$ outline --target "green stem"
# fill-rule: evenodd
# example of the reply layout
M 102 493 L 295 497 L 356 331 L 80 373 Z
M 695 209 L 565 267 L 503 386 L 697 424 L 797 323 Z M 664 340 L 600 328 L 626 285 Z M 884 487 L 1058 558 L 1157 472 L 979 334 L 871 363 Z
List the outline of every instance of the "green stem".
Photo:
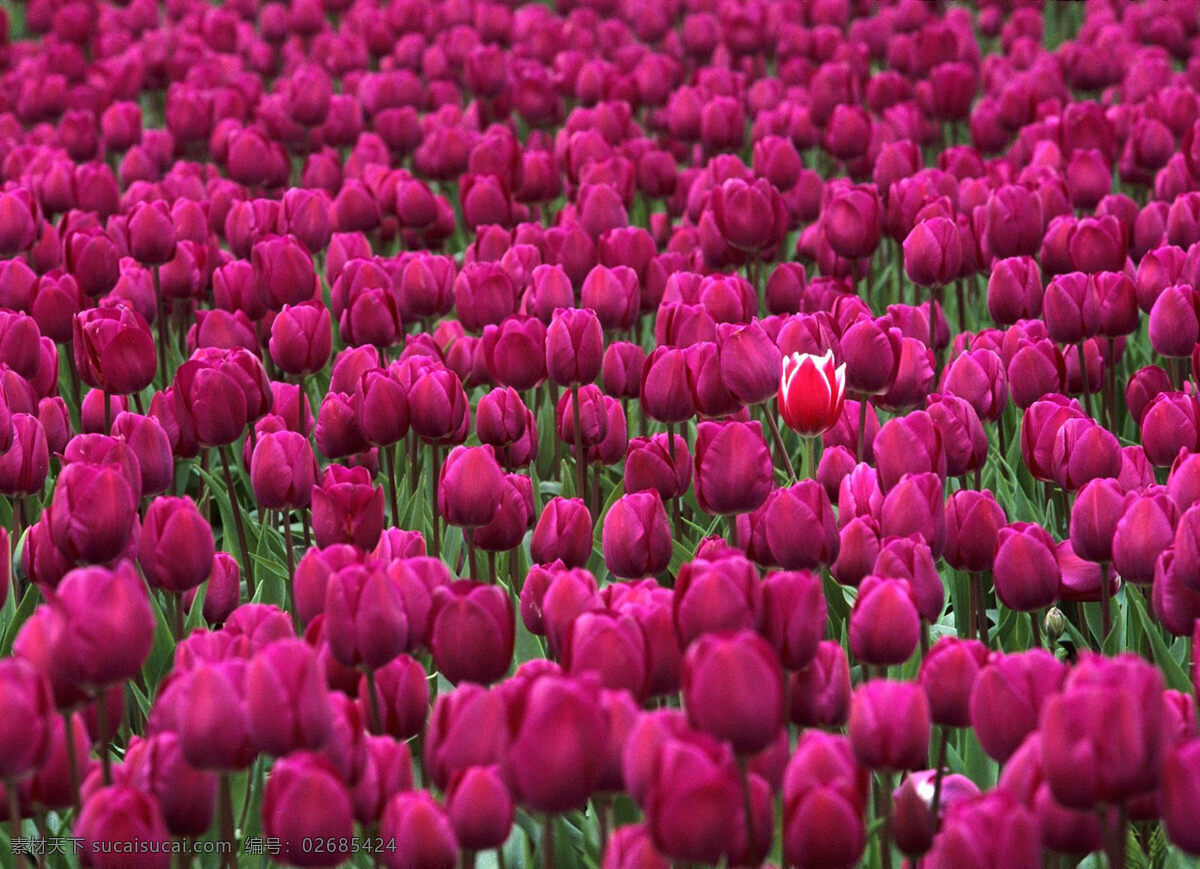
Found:
M 21 815 L 18 792 L 18 787 L 16 779 L 10 778 L 5 781 L 10 829 L 10 848 L 21 835 Z
M 430 444 L 430 451 L 432 458 L 430 465 L 430 514 L 432 518 L 433 532 L 433 551 L 429 554 L 435 558 L 442 558 L 442 532 L 438 520 L 438 475 L 440 471 L 438 449 L 437 444 Z
M 375 672 L 371 669 L 365 671 L 367 683 L 368 698 L 371 721 L 370 720 L 371 729 L 374 734 L 383 734 L 383 723 L 379 703 L 379 698 L 376 686 Z
M 80 773 L 77 757 L 72 713 L 65 710 L 62 714 L 64 725 L 64 733 L 65 745 L 68 757 L 68 762 L 70 777 L 73 806 L 78 809 L 80 805 L 80 796 L 79 792 L 80 782 Z
M 577 497 L 586 500 L 587 496 L 587 456 L 583 444 L 583 435 L 581 423 L 581 414 L 579 388 L 576 384 L 571 387 L 574 428 L 574 440 L 576 453 L 575 458 L 577 478 Z
M 554 846 L 554 816 L 550 814 L 546 814 L 543 819 L 542 850 L 542 869 L 554 869 L 555 865 Z
M 235 834 L 232 794 L 232 774 L 223 772 L 220 776 L 219 809 L 221 838 L 228 846 L 223 862 L 227 865 L 235 865 L 234 855 L 236 832 Z
M 218 449 L 222 461 L 224 476 L 230 501 L 243 562 L 243 568 L 246 574 L 249 597 L 253 599 L 256 589 L 254 577 L 253 564 L 250 558 L 242 513 L 233 478 L 231 467 L 232 446 L 227 445 Z
M 797 478 L 795 470 L 785 445 L 772 407 L 764 404 L 764 415 L 766 419 L 778 452 L 782 460 L 789 479 L 789 484 L 794 482 Z
M 864 394 L 860 394 L 859 421 L 857 435 L 857 444 L 856 457 L 858 462 L 862 463 L 864 454 L 866 420 L 867 414 L 868 396 Z

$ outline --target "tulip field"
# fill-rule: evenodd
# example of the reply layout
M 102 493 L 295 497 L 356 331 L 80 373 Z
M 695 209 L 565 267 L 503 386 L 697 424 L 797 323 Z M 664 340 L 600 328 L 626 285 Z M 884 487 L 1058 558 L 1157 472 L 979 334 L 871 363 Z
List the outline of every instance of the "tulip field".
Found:
M 229 0 L 0 0 L 0 867 L 166 869 L 341 865 L 378 869 L 1183 869 L 1200 863 L 1200 208 L 1200 0 Z

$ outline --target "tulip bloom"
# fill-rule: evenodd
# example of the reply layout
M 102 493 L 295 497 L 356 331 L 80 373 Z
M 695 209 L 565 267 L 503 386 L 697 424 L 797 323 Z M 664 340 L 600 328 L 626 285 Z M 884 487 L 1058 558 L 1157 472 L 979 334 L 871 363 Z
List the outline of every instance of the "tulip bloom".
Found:
M 842 412 L 846 385 L 845 364 L 835 365 L 832 351 L 827 351 L 823 356 L 795 353 L 783 358 L 782 375 L 778 393 L 780 411 L 787 426 L 804 437 L 813 437 L 826 431 L 836 423 Z
M 743 631 L 735 634 L 705 635 L 689 646 L 683 662 L 682 691 L 689 720 L 694 726 L 731 743 L 740 754 L 752 754 L 768 746 L 784 724 L 784 694 L 783 671 L 774 649 L 755 632 Z

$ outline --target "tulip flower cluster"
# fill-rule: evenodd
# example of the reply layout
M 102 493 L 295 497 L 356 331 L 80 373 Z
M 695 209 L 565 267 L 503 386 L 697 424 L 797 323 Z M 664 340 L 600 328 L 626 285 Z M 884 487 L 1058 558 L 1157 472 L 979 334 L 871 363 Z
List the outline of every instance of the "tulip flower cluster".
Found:
M 907 0 L 170 0 L 20 0 L 0 6 L 0 715 L 0 834 L 18 862 L 70 844 L 61 866 L 228 866 L 557 867 L 783 866 L 801 869 L 1178 865 L 1199 856 L 1200 430 L 1200 4 L 1195 0 L 984 0 L 970 6 Z

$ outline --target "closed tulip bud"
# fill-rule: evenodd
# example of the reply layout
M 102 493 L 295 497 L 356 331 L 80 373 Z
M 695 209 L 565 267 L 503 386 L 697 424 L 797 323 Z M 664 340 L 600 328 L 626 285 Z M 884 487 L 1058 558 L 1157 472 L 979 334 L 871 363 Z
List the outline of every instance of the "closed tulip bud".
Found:
M 138 543 L 138 562 L 149 584 L 157 588 L 182 593 L 197 586 L 209 578 L 213 568 L 214 548 L 212 529 L 190 498 L 159 497 L 152 501 L 146 511 Z
M 500 761 L 505 738 L 506 701 L 498 693 L 469 682 L 459 686 L 452 692 L 438 695 L 428 724 L 424 756 L 425 767 L 434 783 L 444 789 L 455 771 L 478 765 L 490 765 Z
M 689 647 L 683 662 L 683 696 L 689 719 L 692 725 L 729 742 L 739 754 L 751 754 L 763 749 L 775 738 L 784 721 L 783 677 L 778 658 L 771 646 L 755 633 L 744 631 L 733 635 L 706 635 Z M 755 701 L 737 702 L 738 691 L 750 690 L 751 685 L 761 692 Z M 724 702 L 722 696 L 735 702 Z
M 396 840 L 397 850 L 384 857 L 384 863 L 391 869 L 407 869 L 418 866 L 434 869 L 454 869 L 458 862 L 458 846 L 452 824 L 443 808 L 426 791 L 407 791 L 396 794 L 387 804 L 380 825 L 380 834 L 387 841 Z
M 485 326 L 479 348 L 493 381 L 501 385 L 523 390 L 533 389 L 545 379 L 545 353 L 546 329 L 539 319 L 513 316 L 505 319 L 501 324 Z
M 1053 342 L 1048 339 L 1041 339 L 1034 341 L 1022 340 L 1016 352 L 1012 354 L 1007 367 L 1007 378 L 1013 401 L 1018 407 L 1025 409 L 1049 394 L 1063 392 L 1067 386 L 1067 369 L 1062 350 Z
M 513 653 L 515 616 L 510 599 L 500 587 L 462 580 L 436 590 L 431 618 L 430 648 L 439 671 L 452 683 L 467 681 L 485 684 L 495 682 L 507 672 Z
M 985 751 L 1002 764 L 1016 751 L 1027 735 L 1036 730 L 1042 709 L 1049 697 L 1058 692 L 1066 675 L 1066 666 L 1049 653 L 1041 649 L 1034 649 L 1027 652 L 994 656 L 977 676 L 969 702 L 971 723 Z
M 791 674 L 788 684 L 789 720 L 800 727 L 837 727 L 845 724 L 848 717 L 851 693 L 849 666 L 845 651 L 837 641 L 823 641 L 818 644 L 816 655 L 806 667 Z
M 770 454 L 762 435 L 760 423 L 730 423 L 700 422 L 694 456 L 697 501 L 705 512 L 724 515 L 750 512 L 763 503 L 771 487 L 773 475 Z
M 903 580 L 870 576 L 863 580 L 850 617 L 850 647 L 856 658 L 870 664 L 885 666 L 904 663 L 916 648 L 920 631 L 920 620 L 910 584 Z
M 887 494 L 880 509 L 880 524 L 882 536 L 906 537 L 915 534 L 919 535 L 929 547 L 935 558 L 940 557 L 945 541 L 945 523 L 942 479 L 935 473 L 906 474 Z
M 321 483 L 312 489 L 313 529 L 316 546 L 323 547 L 338 543 L 350 543 L 364 551 L 370 551 L 378 541 L 383 529 L 383 488 L 370 485 L 370 477 L 365 469 L 352 469 L 331 465 L 326 471 Z
M 864 820 L 867 786 L 866 772 L 855 762 L 849 741 L 843 736 L 811 731 L 802 736 L 785 774 L 783 793 L 783 848 L 787 863 L 806 869 L 837 869 L 856 865 L 865 849 L 866 835 Z
M 154 621 L 145 585 L 130 562 L 124 561 L 114 570 L 97 567 L 74 570 L 65 576 L 55 590 L 49 638 L 56 671 L 63 679 L 86 690 L 122 682 L 138 671 L 149 652 L 153 637 Z M 116 645 L 110 641 L 115 635 L 122 639 Z M 101 646 L 109 650 L 103 654 L 98 653 Z
M 712 190 L 709 206 L 719 232 L 727 244 L 741 251 L 765 251 L 778 244 L 786 234 L 788 221 L 783 199 L 769 181 L 760 178 L 752 183 L 734 178 L 725 181 Z
M 559 558 L 568 567 L 583 567 L 590 556 L 593 544 L 593 529 L 592 518 L 583 500 L 556 497 L 547 502 L 534 528 L 530 546 L 531 557 L 536 564 L 547 564 Z
M 1100 335 L 1108 337 L 1118 337 L 1130 334 L 1137 328 L 1139 317 L 1136 296 L 1136 289 L 1130 276 L 1124 273 L 1112 272 L 1104 272 L 1093 276 L 1101 302 L 1101 312 Z
M 285 510 L 302 509 L 312 503 L 313 484 L 316 472 L 316 461 L 307 437 L 292 431 L 276 431 L 261 435 L 250 459 L 250 484 L 259 505 L 269 510 Z
M 1007 522 L 1004 512 L 990 491 L 981 492 L 964 489 L 952 493 L 946 502 L 946 543 L 943 555 L 948 564 L 957 569 L 972 572 L 981 572 L 992 569 L 996 551 L 998 534 Z
M 881 209 L 878 193 L 870 187 L 864 186 L 843 188 L 828 201 L 821 213 L 821 221 L 830 245 L 837 255 L 850 260 L 869 256 L 879 245 Z
M 1169 467 L 1182 450 L 1195 451 L 1200 440 L 1200 405 L 1193 396 L 1182 392 L 1161 392 L 1146 405 L 1141 418 L 1141 439 L 1148 460 L 1156 467 Z
M 838 582 L 847 585 L 856 586 L 871 572 L 880 551 L 879 528 L 875 519 L 869 516 L 851 518 L 842 528 L 839 535 L 839 551 L 838 558 L 831 567 L 831 573 Z
M 112 395 L 106 396 L 100 389 L 93 389 L 86 392 L 80 407 L 80 431 L 89 434 L 103 434 L 106 429 L 106 422 L 112 417 L 129 410 L 129 403 L 125 396 Z M 106 402 L 108 406 L 107 411 L 105 407 Z
M 40 670 L 23 658 L 13 657 L 0 661 L 0 696 L 14 714 L 5 719 L 3 749 L 0 753 L 0 772 L 10 787 L 14 781 L 41 767 L 46 760 L 51 748 L 52 724 L 56 716 L 50 683 Z
M 183 758 L 178 735 L 172 732 L 161 732 L 147 739 L 133 737 L 127 750 L 122 768 L 126 783 L 150 793 L 161 806 L 167 828 L 172 834 L 180 836 L 202 836 L 210 825 L 215 812 L 217 788 L 217 778 L 214 774 L 190 767 Z
M 82 854 L 89 865 L 109 869 L 133 864 L 150 869 L 169 867 L 171 836 L 159 802 L 147 792 L 125 784 L 118 784 L 98 789 L 87 798 L 75 823 L 73 832 L 78 839 Z M 126 849 L 136 850 L 142 857 L 131 860 Z
M 958 277 L 961 264 L 961 246 L 958 228 L 953 220 L 941 216 L 918 222 L 903 242 L 905 272 L 916 285 L 927 287 L 937 287 L 944 286 Z
M 465 329 L 474 332 L 481 331 L 484 326 L 491 323 L 499 323 L 515 312 L 517 299 L 516 289 L 508 273 L 496 263 L 486 262 L 467 263 L 454 279 L 454 306 Z
M 675 423 L 687 421 L 697 412 L 688 384 L 688 369 L 683 349 L 676 347 L 657 347 L 647 358 L 643 369 L 640 393 L 643 412 L 648 416 L 661 422 Z
M 1166 830 L 1171 842 L 1187 853 L 1193 855 L 1200 854 L 1200 837 L 1191 822 L 1191 812 L 1200 793 L 1200 740 L 1193 739 L 1177 746 L 1166 755 L 1163 773 L 1163 787 L 1161 799 L 1162 814 Z
M 657 491 L 648 490 L 622 496 L 614 503 L 605 517 L 602 533 L 602 549 L 606 566 L 616 576 L 633 578 L 656 574 L 667 568 L 670 560 L 672 542 L 671 533 L 663 503 Z
M 803 436 L 811 437 L 826 431 L 836 422 L 842 411 L 846 384 L 845 364 L 835 367 L 832 351 L 828 351 L 823 357 L 794 353 L 783 359 L 783 374 L 778 389 L 780 411 L 786 425 Z
M 918 537 L 888 539 L 882 546 L 871 571 L 876 577 L 905 580 L 909 585 L 911 597 L 921 618 L 932 623 L 940 617 L 943 608 L 945 592 L 929 547 Z
M 317 750 L 323 747 L 331 732 L 331 716 L 324 669 L 315 650 L 302 639 L 284 639 L 272 643 L 261 649 L 248 665 L 245 678 L 246 710 L 249 735 L 259 749 L 272 755 L 281 756 L 299 750 Z
M 993 571 L 997 596 L 1007 607 L 1020 611 L 1034 611 L 1049 605 L 1057 599 L 1061 575 L 1055 555 L 1053 538 L 1042 527 L 1029 523 L 1014 523 L 999 531 Z
M 212 571 L 206 579 L 202 613 L 206 622 L 212 625 L 219 625 L 225 622 L 240 602 L 240 571 L 236 561 L 229 553 L 217 552 L 214 556 Z M 190 612 L 197 590 L 193 588 L 183 594 L 182 605 L 186 611 Z
M 1084 416 L 1078 402 L 1068 400 L 1060 396 L 1052 396 L 1036 402 L 1027 408 L 1022 418 L 1021 431 L 1021 448 L 1023 460 L 1035 479 L 1053 481 L 1052 461 L 1054 441 L 1059 428 L 1069 419 Z
M 746 845 L 744 797 L 733 755 L 728 746 L 703 733 L 687 733 L 665 741 L 658 747 L 656 768 L 644 801 L 647 823 L 657 849 L 671 858 L 692 861 L 715 862 L 732 850 L 739 850 Z M 697 817 L 716 819 L 704 824 L 697 823 Z M 687 805 L 701 814 L 685 811 Z
M 765 514 L 763 521 L 767 545 L 774 562 L 787 570 L 814 569 L 831 564 L 836 560 L 840 541 L 831 504 L 823 488 L 814 480 L 802 480 L 790 488 L 774 490 L 769 496 L 764 506 Z M 811 533 L 803 535 L 792 534 L 797 526 L 809 528 Z
M 75 462 L 66 465 L 56 482 L 54 496 L 48 514 L 50 532 L 55 546 L 74 562 L 101 563 L 111 560 L 123 551 L 133 531 L 133 521 L 136 516 L 136 498 L 126 475 L 118 465 Z
M 446 797 L 446 811 L 454 830 L 455 838 L 462 847 L 477 851 L 501 846 L 510 833 L 514 817 L 514 807 L 512 799 L 496 765 L 470 767 L 453 776 Z
M 763 634 L 778 653 L 783 666 L 790 670 L 799 670 L 809 665 L 815 657 L 824 629 L 826 618 L 825 600 L 820 581 L 816 575 L 806 571 L 770 573 L 762 584 L 762 610 Z
M 678 435 L 657 434 L 647 438 L 635 438 L 629 442 L 626 455 L 624 486 L 626 492 L 630 493 L 652 489 L 656 490 L 664 501 L 681 496 L 690 486 L 692 471 L 691 459 L 685 439 Z M 673 436 L 674 445 L 667 440 Z
M 991 422 L 998 420 L 1008 403 L 1009 389 L 1007 374 L 1004 364 L 997 353 L 986 349 L 979 349 L 965 352 L 956 357 L 948 366 L 943 374 L 940 387 L 941 392 L 965 399 L 970 403 L 981 420 Z
M 378 567 L 350 565 L 340 569 L 330 577 L 327 588 L 325 608 L 327 636 L 331 652 L 338 662 L 347 667 L 379 668 L 413 645 L 419 638 L 411 634 L 406 608 L 395 583 Z
M 602 603 L 597 594 L 596 579 L 591 573 L 583 569 L 568 570 L 555 563 L 548 568 L 549 579 L 544 582 L 540 579 L 538 573 L 531 571 L 530 579 L 536 584 L 528 595 L 522 589 L 522 608 L 527 621 L 537 628 L 537 618 L 542 620 L 541 630 L 547 637 L 549 648 L 555 655 L 559 654 L 575 619 L 583 613 L 602 609 Z
M 668 869 L 671 862 L 656 849 L 645 824 L 634 824 L 620 827 L 614 831 L 604 846 L 601 864 L 601 869 L 632 869 L 637 866 L 646 869 Z
M 931 724 L 929 701 L 924 691 L 914 683 L 875 679 L 860 686 L 853 695 L 848 726 L 850 740 L 858 762 L 872 769 L 900 770 L 921 768 L 927 762 Z
M 989 313 L 997 326 L 1009 326 L 1023 319 L 1035 318 L 1041 315 L 1043 292 L 1041 276 L 1033 257 L 1023 256 L 998 260 L 993 266 L 987 285 L 987 304 Z
M 598 702 L 598 690 L 590 683 L 553 675 L 545 675 L 533 679 L 509 700 L 510 739 L 501 765 L 515 799 L 530 810 L 551 813 L 566 811 L 583 803 L 599 783 L 603 772 L 604 755 L 595 748 L 604 744 L 607 737 L 607 725 Z
M 332 764 L 322 756 L 306 752 L 297 752 L 274 762 L 263 790 L 262 815 L 263 832 L 280 842 L 280 847 L 288 849 L 289 861 L 301 866 L 331 866 L 346 859 L 354 823 L 352 798 L 344 781 Z M 315 849 L 300 846 L 313 841 L 328 842 L 327 848 Z
M 546 370 L 551 380 L 561 386 L 567 386 L 591 383 L 599 375 L 603 353 L 603 334 L 600 321 L 591 309 L 564 308 L 556 311 L 546 335 Z
M 1169 495 L 1178 509 L 1182 512 L 1190 508 L 1196 501 L 1200 500 L 1200 459 L 1190 454 L 1178 456 L 1171 467 L 1166 483 Z
M 141 491 L 137 494 L 144 497 L 163 493 L 169 486 L 173 477 L 174 470 L 168 437 L 161 425 L 152 417 L 124 412 L 117 415 L 113 422 L 113 434 L 123 440 L 131 452 L 136 456 L 140 473 Z
M 876 470 L 865 462 L 857 465 L 843 479 L 839 487 L 838 499 L 839 519 L 845 525 L 851 518 L 866 517 L 877 518 L 883 502 L 883 494 L 880 489 Z
M 45 429 L 36 417 L 26 413 L 12 414 L 12 442 L 8 450 L 0 454 L 0 491 L 9 496 L 26 496 L 41 492 L 49 472 L 49 452 Z
M 1043 221 L 1041 201 L 1035 192 L 1021 186 L 1007 185 L 994 191 L 989 198 L 986 206 L 987 246 L 995 257 L 1031 256 L 1037 253 L 1042 241 Z
M 619 265 L 611 269 L 599 264 L 590 271 L 581 288 L 581 302 L 583 306 L 594 310 L 603 328 L 610 330 L 626 330 L 631 328 L 639 313 L 640 288 L 637 273 L 627 266 Z
M 454 372 L 444 368 L 430 368 L 419 375 L 413 382 L 408 393 L 411 426 L 414 432 L 430 443 L 455 443 L 465 439 L 465 430 L 469 424 L 470 408 L 462 382 Z
M 898 329 L 882 327 L 864 316 L 844 331 L 840 344 L 846 371 L 846 384 L 853 391 L 867 395 L 882 394 L 891 386 L 898 372 L 902 347 L 902 335 Z
M 236 358 L 229 354 L 246 351 L 216 351 L 216 355 L 207 355 L 208 351 L 200 350 L 176 371 L 174 382 L 174 409 L 177 417 L 186 418 L 198 441 L 207 446 L 223 446 L 232 443 L 240 437 L 248 422 L 261 416 L 262 411 L 251 405 L 251 399 L 261 398 L 257 394 L 251 395 L 242 384 L 236 367 Z M 264 371 L 262 379 L 263 392 L 269 394 Z
M 977 866 L 983 869 L 998 869 L 1009 866 L 1037 866 L 1039 859 L 1038 819 L 1007 790 L 997 789 L 978 796 L 957 801 L 948 811 L 941 832 L 934 838 L 932 847 L 924 859 L 934 865 Z
M 988 650 L 981 642 L 946 636 L 938 640 L 921 663 L 918 680 L 930 698 L 931 717 L 934 723 L 948 727 L 966 727 L 971 725 L 969 704 L 973 687 L 980 671 L 988 663 Z
M 594 447 L 604 441 L 608 434 L 608 418 L 602 393 L 594 384 L 589 384 L 577 390 L 564 391 L 555 409 L 557 435 L 563 443 L 570 445 L 580 442 L 586 447 Z M 578 415 L 579 432 L 576 431 L 576 419 Z M 575 401 L 578 396 L 578 409 L 576 412 Z
M 1143 493 L 1128 499 L 1114 530 L 1112 548 L 1112 564 L 1125 581 L 1148 585 L 1153 579 L 1154 564 L 1159 553 L 1172 545 L 1178 520 L 1178 512 L 1164 490 Z
M 1078 343 L 1098 333 L 1101 308 L 1100 297 L 1092 276 L 1079 272 L 1057 275 L 1047 286 L 1043 301 L 1043 315 L 1050 337 L 1063 344 Z
M 881 489 L 886 493 L 906 474 L 932 472 L 940 476 L 946 473 L 946 458 L 942 445 L 940 432 L 929 413 L 922 411 L 915 411 L 907 415 L 890 420 L 882 427 L 874 439 L 873 450 L 876 459 Z
M 639 398 L 641 379 L 647 356 L 640 346 L 629 342 L 612 342 L 605 350 L 602 361 L 601 380 L 603 390 L 606 394 L 616 398 Z
M 130 214 L 128 225 L 130 254 L 139 262 L 148 266 L 157 266 L 168 262 L 175 256 L 176 236 L 174 225 L 165 204 L 160 201 L 139 203 Z
M 1186 584 L 1181 574 L 1185 567 L 1179 563 L 1173 550 L 1164 550 L 1156 561 L 1151 597 L 1152 609 L 1160 624 L 1171 634 L 1178 636 L 1189 636 L 1196 620 L 1200 615 L 1200 594 Z
M 1149 334 L 1152 346 L 1158 354 L 1169 357 L 1188 357 L 1200 334 L 1200 314 L 1197 309 L 1200 304 L 1200 297 L 1190 285 L 1179 284 L 1165 288 L 1154 302 L 1149 318 Z
M 89 309 L 76 315 L 73 322 L 73 349 L 77 371 L 82 381 L 90 386 L 117 394 L 127 394 L 141 391 L 153 381 L 157 359 L 154 343 L 148 324 L 136 311 L 120 306 Z
M 702 634 L 755 629 L 759 625 L 762 608 L 762 587 L 753 565 L 743 557 L 735 555 L 718 561 L 695 560 L 684 564 L 679 571 L 673 605 L 673 620 L 682 648 Z
M 474 528 L 486 525 L 493 520 L 500 509 L 504 478 L 492 449 L 488 446 L 475 448 L 457 447 L 450 452 L 442 466 L 438 486 L 438 510 L 449 524 L 466 528 Z
M 1042 760 L 1047 782 L 1056 800 L 1069 808 L 1091 809 L 1101 804 L 1117 804 L 1158 786 L 1163 753 L 1163 683 L 1161 673 L 1146 661 L 1129 654 L 1112 659 L 1086 658 L 1069 674 L 1061 693 L 1048 698 L 1041 713 Z M 1084 757 L 1092 759 L 1085 768 L 1078 765 Z
M 380 716 L 378 731 L 399 740 L 405 740 L 423 731 L 428 713 L 429 697 L 427 674 L 419 662 L 407 655 L 403 654 L 374 671 L 375 692 Z M 364 675 L 359 684 L 359 702 L 363 707 L 363 716 L 373 730 L 377 727 L 372 718 L 368 679 Z
M 1055 480 L 1065 491 L 1074 492 L 1093 479 L 1114 477 L 1119 474 L 1121 458 L 1119 443 L 1113 434 L 1090 419 L 1072 419 L 1063 424 L 1056 435 L 1051 461 Z
M 757 322 L 744 326 L 722 323 L 718 328 L 718 347 L 720 362 L 720 379 L 731 395 L 742 405 L 751 405 L 761 403 L 769 399 L 779 389 L 780 353 L 776 345 Z
M 369 736 L 366 741 L 367 758 L 363 772 L 353 789 L 353 795 L 356 819 L 362 824 L 372 824 L 379 820 L 388 801 L 398 793 L 411 790 L 413 786 L 413 775 L 411 755 L 406 743 L 397 741 L 389 736 Z
M 387 371 L 368 371 L 360 379 L 352 402 L 358 426 L 367 443 L 382 447 L 389 447 L 407 435 L 409 426 L 409 407 L 407 393 L 403 385 Z
M 649 649 L 645 633 L 639 621 L 632 614 L 600 609 L 583 612 L 573 619 L 563 634 L 559 645 L 564 670 L 568 675 L 579 678 L 586 674 L 593 674 L 604 688 L 616 692 L 629 692 L 629 696 L 641 701 L 648 695 L 651 675 Z
M 269 346 L 272 361 L 285 373 L 300 376 L 311 374 L 323 369 L 329 360 L 332 337 L 329 313 L 322 305 L 314 303 L 303 303 L 295 305 L 284 305 L 278 314 L 272 319 Z

